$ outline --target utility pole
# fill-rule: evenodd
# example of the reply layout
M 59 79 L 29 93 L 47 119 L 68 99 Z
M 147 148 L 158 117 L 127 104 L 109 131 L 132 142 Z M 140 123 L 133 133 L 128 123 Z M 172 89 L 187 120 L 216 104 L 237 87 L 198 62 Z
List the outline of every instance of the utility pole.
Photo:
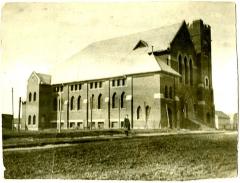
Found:
M 13 115 L 12 122 L 12 131 L 14 128 L 14 101 L 13 88 L 12 89 L 12 117 Z
M 20 120 L 21 106 L 21 97 L 19 97 L 19 107 L 18 120 L 18 133 L 20 130 Z

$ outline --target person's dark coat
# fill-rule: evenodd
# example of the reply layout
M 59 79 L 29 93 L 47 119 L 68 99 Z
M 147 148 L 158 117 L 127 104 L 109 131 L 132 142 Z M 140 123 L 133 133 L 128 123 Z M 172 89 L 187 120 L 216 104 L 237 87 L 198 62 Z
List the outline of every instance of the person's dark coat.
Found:
M 125 118 L 124 121 L 124 125 L 125 129 L 130 130 L 130 122 L 128 118 Z

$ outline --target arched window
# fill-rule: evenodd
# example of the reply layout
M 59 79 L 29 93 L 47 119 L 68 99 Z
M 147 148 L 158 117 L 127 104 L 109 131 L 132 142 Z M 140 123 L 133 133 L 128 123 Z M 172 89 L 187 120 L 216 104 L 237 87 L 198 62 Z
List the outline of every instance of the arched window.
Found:
M 36 116 L 34 114 L 33 119 L 33 125 L 35 125 L 36 121 Z
M 190 70 L 190 85 L 193 85 L 193 64 L 191 58 L 189 62 Z
M 125 108 L 125 93 L 124 91 L 121 95 L 121 108 Z
M 53 101 L 53 110 L 56 111 L 57 109 L 57 98 L 54 98 Z
M 179 74 L 181 75 L 180 80 L 181 83 L 182 81 L 182 76 L 183 78 L 182 73 L 183 75 L 182 66 L 182 58 L 180 54 L 178 58 L 179 68 Z
M 169 87 L 165 86 L 165 93 L 164 94 L 165 98 L 168 98 L 168 88 Z
M 32 93 L 30 91 L 29 96 L 29 102 L 31 102 L 32 98 Z
M 140 106 L 138 106 L 137 111 L 137 119 L 140 119 L 141 117 L 142 110 Z
M 71 99 L 70 106 L 70 110 L 74 110 L 74 96 L 72 96 Z
M 95 107 L 95 99 L 94 94 L 92 94 L 91 99 L 91 108 L 94 109 Z
M 102 109 L 102 94 L 99 94 L 98 99 L 98 109 Z
M 33 101 L 36 101 L 36 92 L 34 92 L 33 99 Z
M 209 82 L 208 77 L 205 77 L 205 87 L 208 88 L 209 86 Z
M 171 98 L 173 98 L 172 87 L 170 87 L 169 90 L 169 98 L 173 99 Z
M 29 114 L 28 119 L 28 123 L 30 126 L 31 122 L 31 116 Z
M 116 108 L 116 93 L 114 93 L 112 97 L 112 108 Z
M 150 106 L 147 105 L 145 109 L 146 122 L 149 118 L 150 112 L 151 109 Z
M 185 56 L 184 60 L 185 72 L 185 84 L 188 84 L 188 70 L 187 59 Z
M 81 108 L 81 96 L 79 96 L 77 102 L 77 110 L 80 110 Z

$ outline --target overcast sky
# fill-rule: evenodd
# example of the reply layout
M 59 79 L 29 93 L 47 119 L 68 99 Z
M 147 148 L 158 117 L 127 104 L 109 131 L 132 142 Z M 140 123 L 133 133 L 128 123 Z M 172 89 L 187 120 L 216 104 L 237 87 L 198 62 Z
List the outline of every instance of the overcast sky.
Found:
M 1 41 L 2 57 L 0 66 L 1 88 L 1 108 L 3 113 L 11 113 L 11 88 L 14 87 L 15 115 L 17 117 L 18 105 L 18 97 L 26 98 L 26 90 L 27 80 L 32 71 L 48 73 L 55 64 L 59 64 L 92 42 L 146 30 L 166 25 L 180 22 L 184 20 L 190 24 L 192 20 L 201 18 L 206 23 L 210 25 L 212 30 L 212 52 L 214 96 L 216 109 L 229 113 L 237 112 L 237 67 L 236 50 L 235 17 L 235 5 L 232 3 L 213 2 L 209 3 L 190 2 L 186 3 L 158 3 L 132 3 L 78 4 L 63 3 L 53 4 L 27 3 L 8 3 L 2 8 L 1 27 Z

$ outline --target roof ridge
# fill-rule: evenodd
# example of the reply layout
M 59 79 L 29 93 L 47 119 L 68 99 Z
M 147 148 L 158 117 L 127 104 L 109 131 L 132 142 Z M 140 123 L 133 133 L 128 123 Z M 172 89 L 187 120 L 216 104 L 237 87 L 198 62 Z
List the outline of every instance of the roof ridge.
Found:
M 170 24 L 163 26 L 153 28 L 142 31 L 140 31 L 124 35 L 119 36 L 106 39 L 95 41 L 89 44 L 90 45 L 91 45 L 102 42 L 107 41 L 115 40 L 116 39 L 120 39 L 125 37 L 137 35 L 141 33 L 143 34 L 150 31 L 158 30 L 158 29 L 171 27 L 177 25 L 182 25 L 185 20 L 182 20 L 184 21 L 178 23 Z M 88 46 L 84 48 L 84 49 L 88 47 Z

